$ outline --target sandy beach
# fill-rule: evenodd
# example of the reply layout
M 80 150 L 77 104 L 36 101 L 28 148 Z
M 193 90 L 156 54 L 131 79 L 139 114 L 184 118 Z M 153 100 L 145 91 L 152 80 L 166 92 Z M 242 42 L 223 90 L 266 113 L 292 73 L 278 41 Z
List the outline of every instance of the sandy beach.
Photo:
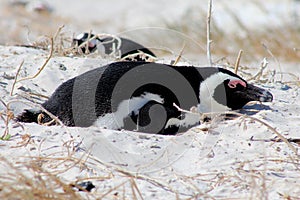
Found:
M 224 43 L 216 29 L 212 29 L 212 52 L 214 63 L 233 72 L 236 56 L 240 49 L 244 49 L 238 74 L 250 82 L 271 92 L 274 97 L 272 102 L 265 103 L 251 102 L 232 119 L 226 120 L 220 115 L 179 135 L 167 136 L 122 130 L 118 131 L 94 126 L 88 127 L 46 126 L 33 123 L 22 123 L 14 121 L 14 117 L 20 114 L 24 109 L 37 108 L 50 96 L 60 84 L 80 74 L 116 61 L 114 57 L 103 57 L 96 53 L 88 55 L 73 54 L 70 50 L 72 38 L 79 33 L 91 30 L 95 33 L 109 33 L 134 39 L 153 50 L 159 57 L 157 62 L 168 63 L 177 58 L 184 44 L 186 46 L 178 65 L 207 66 L 205 39 L 197 39 L 196 27 L 187 30 L 183 27 L 197 25 L 197 20 L 186 23 L 185 19 L 199 19 L 205 27 L 206 0 L 200 5 L 194 1 L 174 2 L 169 0 L 141 5 L 134 0 L 126 2 L 106 1 L 59 1 L 48 1 L 52 11 L 37 12 L 29 6 L 11 4 L 14 1 L 4 1 L 1 26 L 6 28 L 0 41 L 0 137 L 0 199 L 7 199 L 254 199 L 300 199 L 300 156 L 299 152 L 300 138 L 300 67 L 299 38 L 293 34 L 299 33 L 299 29 L 290 28 L 290 41 L 286 41 L 281 32 L 267 31 L 257 34 L 267 36 L 258 40 L 266 46 L 256 47 L 256 35 L 249 34 L 254 27 L 264 27 L 271 24 L 280 30 L 293 23 L 297 17 L 291 8 L 293 2 L 282 1 L 281 5 L 275 6 L 278 1 L 270 1 L 270 8 L 251 0 L 244 12 L 240 8 L 244 6 L 233 0 L 232 9 L 245 27 L 236 33 L 250 42 L 236 44 L 229 43 L 227 48 L 223 48 Z M 213 11 L 215 27 L 223 23 L 233 31 L 240 28 L 237 22 L 233 21 L 222 3 L 215 2 Z M 95 187 L 89 192 L 77 185 L 90 180 Z M 287 43 L 280 49 L 275 46 L 282 38 Z M 261 63 L 265 58 L 269 62 L 263 70 Z M 278 21 L 288 14 L 290 20 Z M 202 13 L 192 12 L 193 9 L 200 9 Z M 201 31 L 205 37 L 205 28 Z M 227 41 L 234 41 L 229 36 Z M 54 40 L 52 46 L 50 37 Z

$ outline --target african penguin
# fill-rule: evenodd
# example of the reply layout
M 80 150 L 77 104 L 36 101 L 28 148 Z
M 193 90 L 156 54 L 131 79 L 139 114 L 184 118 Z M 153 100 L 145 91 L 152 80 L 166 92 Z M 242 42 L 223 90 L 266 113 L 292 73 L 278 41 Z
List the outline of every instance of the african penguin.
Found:
M 82 33 L 77 36 L 77 37 L 73 39 L 73 45 L 75 45 L 79 46 L 83 43 L 87 41 L 89 39 L 88 45 L 88 49 L 91 53 L 96 51 L 97 50 L 101 53 L 108 55 L 114 54 L 122 58 L 129 57 L 125 59 L 127 60 L 142 61 L 146 61 L 150 57 L 155 58 L 156 56 L 154 53 L 145 47 L 133 41 L 122 37 L 104 36 L 102 37 L 87 33 Z M 133 55 L 141 52 L 145 54 L 144 58 L 142 55 L 138 55 L 130 57 L 129 56 L 129 55 Z M 87 53 L 85 44 L 81 49 L 83 53 Z
M 132 130 L 149 133 L 168 134 L 174 134 L 185 131 L 189 128 L 199 123 L 199 116 L 182 112 L 173 105 L 175 104 L 183 109 L 188 110 L 192 107 L 196 106 L 199 112 L 215 112 L 240 109 L 250 101 L 271 102 L 273 98 L 272 94 L 268 91 L 248 83 L 243 79 L 237 75 L 223 68 L 183 66 L 176 66 L 147 62 L 116 62 L 87 72 L 69 80 L 60 85 L 48 100 L 42 104 L 43 108 L 55 115 L 67 126 L 74 126 L 85 127 L 93 125 L 119 130 L 121 129 Z M 42 124 L 51 121 L 50 117 L 41 111 L 26 110 L 22 114 L 17 117 L 17 121 L 28 122 L 37 122 L 38 115 L 42 113 L 43 117 L 39 119 Z

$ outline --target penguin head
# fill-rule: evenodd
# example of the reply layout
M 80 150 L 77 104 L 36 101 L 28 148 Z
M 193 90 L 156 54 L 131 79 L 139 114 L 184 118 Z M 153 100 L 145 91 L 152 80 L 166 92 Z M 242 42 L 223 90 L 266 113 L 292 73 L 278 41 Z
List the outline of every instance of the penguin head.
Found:
M 97 39 L 94 34 L 86 33 L 87 32 L 83 33 L 82 33 L 77 36 L 73 39 L 73 45 L 80 46 L 80 45 L 88 40 L 89 40 L 87 46 L 88 44 L 88 48 L 89 52 L 93 52 L 96 51 L 97 47 Z M 83 53 L 87 53 L 86 49 L 86 45 L 85 45 L 81 47 L 81 49 Z
M 218 68 L 218 72 L 212 74 L 203 80 L 200 85 L 199 98 L 200 96 L 200 103 L 198 106 L 199 112 L 221 112 L 231 110 L 235 110 L 240 109 L 244 106 L 249 102 L 253 101 L 266 102 L 272 102 L 273 98 L 272 94 L 266 90 L 248 83 L 242 78 L 235 74 L 229 71 L 224 69 Z
M 240 81 L 228 80 L 228 79 L 224 81 L 224 83 L 226 92 L 226 96 L 227 106 L 233 110 L 240 109 L 249 102 L 253 101 L 266 102 L 270 102 L 274 99 L 273 98 L 272 94 L 266 90 L 258 87 L 251 84 Z M 216 100 L 222 102 L 217 97 Z M 216 88 L 216 91 L 218 91 L 218 88 Z

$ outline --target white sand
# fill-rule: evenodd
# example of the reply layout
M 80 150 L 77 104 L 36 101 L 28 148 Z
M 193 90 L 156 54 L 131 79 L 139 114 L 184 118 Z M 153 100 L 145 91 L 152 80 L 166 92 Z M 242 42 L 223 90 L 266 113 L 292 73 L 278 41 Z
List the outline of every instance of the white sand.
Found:
M 65 172 L 57 174 L 66 184 L 73 182 L 80 178 L 99 177 L 92 181 L 96 187 L 91 193 L 85 195 L 92 197 L 99 197 L 112 188 L 125 181 L 124 187 L 113 189 L 106 197 L 112 199 L 116 191 L 121 199 L 124 189 L 126 198 L 133 199 L 129 173 L 134 179 L 144 199 L 154 198 L 158 199 L 175 198 L 177 194 L 179 198 L 187 198 L 195 196 L 217 198 L 261 198 L 265 195 L 272 199 L 280 199 L 279 193 L 296 197 L 300 195 L 299 170 L 299 159 L 288 145 L 283 142 L 263 141 L 276 138 L 276 135 L 265 126 L 250 119 L 237 118 L 229 121 L 217 120 L 209 125 L 209 131 L 202 131 L 197 127 L 180 136 L 165 136 L 100 129 L 95 127 L 85 128 L 74 128 L 55 126 L 48 127 L 35 124 L 17 124 L 10 120 L 8 130 L 12 137 L 7 141 L 0 141 L 1 156 L 18 166 L 28 164 L 33 159 L 26 156 L 48 158 L 41 166 L 51 172 L 68 168 Z M 54 56 L 46 67 L 37 78 L 27 81 L 23 81 L 16 84 L 13 97 L 9 95 L 14 79 L 7 79 L 7 76 L 14 76 L 21 61 L 25 60 L 19 78 L 33 75 L 42 64 L 47 56 L 47 52 L 40 50 L 10 46 L 6 47 L 2 46 L 0 50 L 1 64 L 0 94 L 3 101 L 10 104 L 10 109 L 16 114 L 29 107 L 15 100 L 27 101 L 18 95 L 25 94 L 19 88 L 29 89 L 33 92 L 49 96 L 57 86 L 65 80 L 92 68 L 98 67 L 107 62 L 100 59 L 70 58 Z M 251 116 L 266 122 L 286 138 L 299 138 L 300 114 L 300 89 L 294 85 L 290 87 L 281 83 L 272 82 L 264 85 L 274 94 L 274 102 L 261 105 L 253 104 L 248 109 L 257 109 L 257 113 Z M 67 158 L 68 156 L 84 160 L 84 165 L 78 164 L 72 166 L 70 160 L 62 164 L 54 158 Z M 1 135 L 4 131 L 5 127 L 4 120 L 1 120 Z M 68 70 L 63 71 L 58 68 L 62 63 Z M 27 139 L 22 138 L 27 133 L 31 139 L 26 143 Z M 95 160 L 87 157 L 87 152 L 91 153 Z M 6 108 L 1 104 L 0 111 L 5 112 Z M 294 148 L 298 149 L 299 145 L 291 143 Z M 31 174 L 22 167 L 27 175 Z M 0 173 L 5 173 L 3 166 Z M 110 176 L 104 180 L 99 178 Z
M 0 134 L 2 135 L 7 127 L 11 136 L 10 140 L 0 140 L 0 185 L 11 180 L 13 187 L 23 189 L 24 185 L 18 183 L 22 174 L 39 182 L 39 176 L 48 177 L 46 173 L 36 173 L 31 165 L 38 163 L 42 169 L 55 175 L 65 184 L 86 180 L 91 180 L 96 187 L 91 193 L 77 192 L 84 199 L 94 199 L 102 197 L 106 199 L 179 199 L 285 199 L 299 199 L 300 193 L 299 153 L 295 154 L 294 149 L 299 150 L 299 144 L 269 141 L 279 137 L 266 126 L 248 118 L 240 117 L 230 120 L 215 119 L 212 123 L 193 128 L 185 134 L 177 136 L 163 136 L 124 131 L 115 131 L 93 127 L 85 128 L 57 126 L 43 126 L 35 124 L 17 124 L 12 120 L 6 125 L 6 107 L 0 102 Z M 118 32 L 144 26 L 164 25 L 166 20 L 179 20 L 185 17 L 191 7 L 195 7 L 195 1 L 177 1 L 178 6 L 173 7 L 174 2 L 168 0 L 152 3 L 139 4 L 134 0 L 121 2 L 113 1 L 113 10 L 109 1 L 87 1 L 83 6 L 82 1 L 59 1 L 49 1 L 54 8 L 54 16 L 61 16 L 63 20 L 51 25 L 55 31 L 60 24 L 68 22 L 66 30 L 74 34 L 92 29 L 96 32 Z M 10 93 L 19 64 L 24 60 L 18 79 L 34 75 L 46 60 L 49 52 L 30 48 L 10 46 L 0 46 L 0 97 L 16 116 L 25 108 L 30 108 L 24 95 L 28 97 L 28 91 L 48 96 L 63 82 L 84 72 L 111 62 L 100 58 L 77 58 L 53 56 L 47 66 L 37 78 L 16 83 L 12 97 Z M 271 59 L 262 79 L 269 79 L 269 83 L 261 84 L 261 80 L 255 83 L 270 90 L 274 96 L 274 102 L 250 105 L 245 113 L 268 124 L 286 138 L 300 138 L 300 110 L 299 63 L 281 63 L 281 68 Z M 235 4 L 231 7 L 249 27 L 263 27 L 272 20 L 281 19 L 290 19 L 286 14 L 293 7 L 293 3 L 277 4 L 284 1 L 272 0 L 260 10 L 255 10 L 249 5 Z M 12 17 L 0 25 L 7 27 L 8 35 L 3 35 L 3 38 L 10 38 L 18 26 L 22 27 L 22 33 L 25 39 L 27 31 L 24 27 L 30 25 L 35 18 L 14 21 Z M 216 23 L 224 23 L 224 27 L 229 27 L 234 30 L 232 19 L 221 4 L 217 4 L 214 11 Z M 258 70 L 260 60 L 253 60 L 246 71 L 254 75 Z M 62 187 L 52 187 L 49 182 L 49 190 L 55 190 L 62 193 Z M 206 59 L 200 59 L 195 62 L 200 66 L 205 65 Z M 44 102 L 44 98 L 30 98 L 38 103 Z M 178 53 L 183 43 L 179 42 L 174 52 Z M 203 47 L 193 44 L 203 52 L 202 58 L 206 56 Z M 30 36 L 31 41 L 35 40 L 35 34 L 34 29 Z M 206 1 L 202 1 L 201 9 L 206 10 Z M 6 159 L 13 164 L 8 168 Z M 13 42 L 0 40 L 3 44 Z M 284 72 L 282 81 L 279 72 Z M 7 188 L 0 188 L 0 194 Z M 133 11 L 136 6 L 141 11 Z M 257 110 L 251 114 L 249 110 Z M 292 73 L 296 78 L 286 73 Z M 135 182 L 138 189 L 134 188 Z

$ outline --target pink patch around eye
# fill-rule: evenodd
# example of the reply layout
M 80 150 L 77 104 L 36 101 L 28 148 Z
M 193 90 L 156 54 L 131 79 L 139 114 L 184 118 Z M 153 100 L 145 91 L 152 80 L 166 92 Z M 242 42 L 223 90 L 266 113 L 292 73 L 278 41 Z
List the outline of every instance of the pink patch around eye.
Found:
M 238 84 L 243 85 L 241 86 L 246 87 L 246 83 L 244 81 L 240 80 L 231 80 L 230 82 L 229 80 L 228 86 L 231 88 L 236 88 Z
M 96 39 L 92 40 L 88 42 L 88 46 L 92 48 L 96 46 L 96 40 L 94 40 Z

